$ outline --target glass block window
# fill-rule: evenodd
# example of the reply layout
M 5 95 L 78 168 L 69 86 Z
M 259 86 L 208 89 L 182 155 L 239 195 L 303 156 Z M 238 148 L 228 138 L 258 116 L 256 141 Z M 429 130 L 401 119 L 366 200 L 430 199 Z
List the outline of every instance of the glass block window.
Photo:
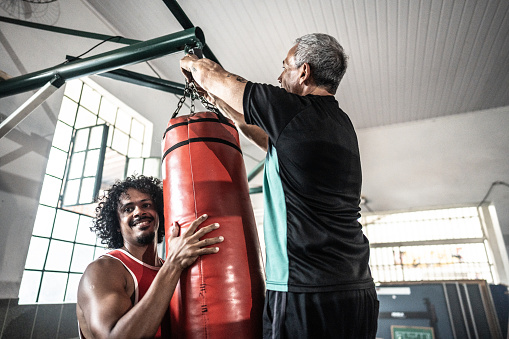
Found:
M 491 245 L 485 233 L 492 225 L 487 225 L 480 216 L 479 208 L 473 207 L 457 208 L 387 214 L 366 214 L 361 219 L 364 232 L 369 239 L 371 248 L 370 265 L 375 281 L 380 282 L 392 282 L 413 281 L 483 279 L 492 284 L 496 279 L 496 269 Z
M 160 167 L 160 159 L 149 158 L 152 133 L 152 123 L 87 78 L 66 82 L 64 94 L 49 156 L 37 213 L 19 293 L 19 304 L 76 302 L 77 287 L 82 274 L 89 263 L 108 251 L 90 230 L 95 204 L 91 203 L 98 191 L 110 186 L 118 179 L 123 179 L 128 172 L 127 165 L 131 156 L 142 162 L 142 166 L 135 166 L 130 169 L 140 174 L 155 175 L 160 178 L 160 172 L 154 168 Z
M 99 125 L 97 126 L 83 128 L 76 130 L 66 178 L 63 199 L 63 206 L 70 206 L 93 203 L 98 194 L 101 184 L 106 146 L 106 140 L 108 133 L 108 125 Z

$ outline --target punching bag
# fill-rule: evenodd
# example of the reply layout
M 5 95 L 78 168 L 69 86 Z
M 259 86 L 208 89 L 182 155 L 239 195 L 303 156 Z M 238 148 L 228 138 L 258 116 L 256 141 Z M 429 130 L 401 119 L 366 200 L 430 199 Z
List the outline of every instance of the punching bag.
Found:
M 209 339 L 240 338 L 262 338 L 262 317 L 265 288 L 263 267 L 257 231 L 250 198 L 245 167 L 240 147 L 238 132 L 231 120 L 212 112 L 201 112 L 170 119 L 163 138 L 163 180 L 165 227 L 167 238 L 172 224 L 179 223 L 181 235 L 197 217 L 206 213 L 209 217 L 200 227 L 217 222 L 221 227 L 203 238 L 224 235 L 224 241 L 218 245 L 221 250 L 216 254 L 200 256 L 197 261 L 183 272 L 170 304 L 172 338 L 205 338 Z

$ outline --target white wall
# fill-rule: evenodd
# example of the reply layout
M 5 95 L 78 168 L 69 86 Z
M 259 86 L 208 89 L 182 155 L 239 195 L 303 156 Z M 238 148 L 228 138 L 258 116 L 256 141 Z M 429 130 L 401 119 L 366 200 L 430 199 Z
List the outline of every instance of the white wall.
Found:
M 494 181 L 503 181 L 509 184 L 509 107 L 497 108 L 422 121 L 361 130 L 358 133 L 363 169 L 363 193 L 368 201 L 368 206 L 374 211 L 394 211 L 466 204 L 471 205 L 479 204 Z M 509 234 L 509 187 L 499 185 L 493 189 L 488 199 L 495 205 L 502 231 L 507 238 Z

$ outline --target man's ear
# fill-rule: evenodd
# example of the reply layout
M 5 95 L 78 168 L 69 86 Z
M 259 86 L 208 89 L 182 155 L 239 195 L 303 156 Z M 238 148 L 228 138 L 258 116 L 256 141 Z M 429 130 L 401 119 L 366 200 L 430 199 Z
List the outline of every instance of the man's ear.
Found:
M 299 79 L 299 83 L 302 84 L 303 84 L 311 78 L 311 69 L 309 64 L 307 63 L 305 63 L 301 65 L 299 69 L 300 70 Z

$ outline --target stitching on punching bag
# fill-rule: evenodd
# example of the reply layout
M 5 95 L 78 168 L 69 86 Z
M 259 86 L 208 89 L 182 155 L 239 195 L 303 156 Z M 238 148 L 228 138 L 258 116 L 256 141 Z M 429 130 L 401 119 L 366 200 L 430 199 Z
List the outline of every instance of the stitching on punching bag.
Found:
M 193 145 L 193 143 L 189 137 L 190 135 L 190 124 L 187 124 L 187 139 L 189 159 L 190 165 L 192 188 L 193 192 L 194 208 L 195 218 L 198 218 L 197 201 L 196 196 L 196 192 L 194 176 L 193 163 L 191 148 Z M 208 336 L 207 319 L 206 312 L 203 312 L 203 305 L 206 305 L 205 298 L 205 290 L 204 285 L 205 285 L 203 272 L 202 259 L 201 257 L 197 257 L 201 284 L 203 288 L 200 292 L 202 308 L 202 313 L 203 329 L 205 334 L 205 338 L 209 337 Z M 171 152 L 171 148 L 164 154 Z

